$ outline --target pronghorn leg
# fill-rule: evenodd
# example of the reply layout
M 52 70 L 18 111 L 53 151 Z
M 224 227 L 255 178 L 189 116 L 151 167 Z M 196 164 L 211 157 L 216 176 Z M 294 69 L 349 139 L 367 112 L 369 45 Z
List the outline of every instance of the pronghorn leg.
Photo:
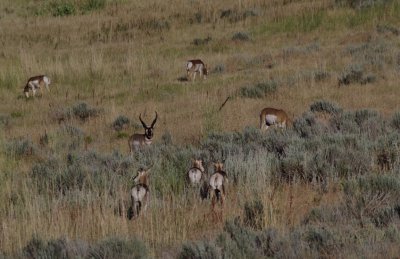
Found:
M 28 83 L 30 87 L 32 90 L 33 94 L 31 95 L 35 96 L 36 92 L 36 85 L 31 82 Z
M 50 92 L 49 84 L 46 83 L 45 85 L 48 92 Z
M 198 72 L 193 72 L 193 77 L 192 81 L 195 81 L 196 73 Z
M 212 211 L 214 212 L 215 211 L 216 199 L 216 198 L 215 194 L 212 194 Z

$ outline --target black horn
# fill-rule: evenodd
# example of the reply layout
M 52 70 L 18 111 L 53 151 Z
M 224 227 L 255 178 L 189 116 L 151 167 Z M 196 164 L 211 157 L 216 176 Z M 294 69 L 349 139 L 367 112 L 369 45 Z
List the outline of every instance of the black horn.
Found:
M 144 128 L 148 128 L 144 121 L 142 120 L 141 115 L 140 113 L 139 118 Z
M 157 112 L 155 112 L 156 115 L 154 120 L 153 121 L 151 125 L 151 128 L 153 128 L 157 120 L 158 116 Z

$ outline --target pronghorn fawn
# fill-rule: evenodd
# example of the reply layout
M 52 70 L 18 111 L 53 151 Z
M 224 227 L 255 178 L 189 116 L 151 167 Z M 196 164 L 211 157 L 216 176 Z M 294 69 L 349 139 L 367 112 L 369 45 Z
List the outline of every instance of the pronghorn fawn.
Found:
M 138 151 L 140 147 L 147 145 L 151 145 L 152 141 L 153 135 L 154 126 L 156 122 L 158 117 L 157 112 L 154 113 L 156 114 L 155 118 L 151 124 L 150 127 L 146 125 L 146 123 L 142 120 L 141 115 L 140 113 L 139 118 L 145 130 L 145 134 L 134 134 L 130 137 L 128 142 L 131 154 L 134 151 Z
M 203 61 L 199 59 L 194 59 L 196 60 L 191 60 L 187 61 L 186 67 L 187 73 L 187 79 L 190 81 L 194 81 L 196 76 L 196 73 L 199 73 L 200 77 L 203 77 L 205 80 L 208 73 L 207 67 L 203 62 Z
M 271 108 L 265 108 L 261 111 L 260 116 L 260 129 L 262 130 L 266 130 L 271 126 L 275 125 L 282 128 L 286 128 L 290 120 L 288 116 L 285 111 L 279 109 Z
M 27 98 L 29 98 L 29 91 L 32 91 L 32 95 L 35 96 L 37 88 L 38 89 L 42 90 L 41 86 L 44 85 L 48 91 L 50 91 L 49 87 L 50 83 L 50 79 L 48 76 L 42 75 L 38 75 L 40 76 L 36 76 L 29 78 L 24 88 L 24 93 Z
M 130 196 L 131 194 L 131 206 L 132 212 L 129 218 L 135 218 L 139 216 L 140 212 L 146 210 L 150 197 L 149 187 L 148 180 L 150 169 L 146 170 L 142 169 L 139 169 L 137 174 L 133 179 L 133 180 L 135 184 L 131 191 Z
M 188 171 L 186 176 L 187 178 L 187 183 L 191 185 L 191 186 L 195 186 L 200 185 L 205 176 L 205 171 L 203 165 L 203 161 L 201 160 L 194 159 L 193 162 L 192 166 Z
M 211 192 L 212 202 L 212 207 L 213 211 L 214 211 L 216 203 L 220 202 L 223 207 L 226 193 L 225 190 L 225 184 L 227 181 L 227 175 L 225 171 L 223 169 L 223 163 L 219 162 L 216 163 L 214 163 L 214 172 L 211 176 L 209 180 L 209 187 Z

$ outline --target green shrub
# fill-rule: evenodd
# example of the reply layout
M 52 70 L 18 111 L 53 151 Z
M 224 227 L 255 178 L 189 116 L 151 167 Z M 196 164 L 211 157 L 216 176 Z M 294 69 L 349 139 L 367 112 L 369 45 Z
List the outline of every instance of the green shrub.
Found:
M 340 6 L 348 6 L 355 9 L 359 9 L 371 7 L 376 5 L 389 3 L 393 1 L 390 0 L 335 0 L 335 3 Z
M 82 241 L 71 241 L 67 239 L 63 238 L 53 240 L 45 241 L 39 238 L 34 237 L 26 246 L 23 250 L 24 257 L 29 258 L 75 258 L 79 257 L 80 258 L 84 257 L 89 249 L 89 245 Z
M 106 0 L 86 0 L 86 3 L 84 4 L 82 9 L 85 11 L 90 11 L 99 10 L 104 8 L 106 4 Z
M 342 110 L 337 104 L 333 103 L 323 100 L 319 100 L 310 105 L 310 111 L 315 112 L 322 112 L 334 115 L 339 113 L 343 111 Z
M 53 16 L 66 16 L 73 15 L 76 13 L 76 9 L 75 5 L 71 2 L 65 1 L 57 1 L 52 3 L 52 12 Z
M 396 112 L 392 117 L 391 122 L 391 126 L 395 129 L 399 131 L 400 131 L 400 112 Z
M 4 114 L 0 114 L 0 127 L 5 127 L 9 126 L 10 122 L 10 116 Z
M 209 35 L 208 37 L 201 39 L 203 38 L 195 38 L 192 42 L 193 45 L 198 46 L 205 45 L 209 43 L 212 39 Z
M 339 86 L 343 85 L 347 85 L 355 83 L 359 83 L 363 82 L 363 77 L 364 71 L 363 67 L 357 64 L 353 65 L 351 65 L 346 68 L 342 73 L 338 80 L 339 80 Z
M 62 238 L 45 241 L 37 237 L 33 237 L 23 250 L 21 255 L 18 257 L 33 258 L 108 258 L 147 258 L 147 249 L 143 242 L 135 238 L 130 238 L 126 240 L 115 238 L 109 238 L 98 242 L 91 246 L 86 242 L 78 240 L 71 240 Z
M 7 143 L 6 144 L 6 154 L 10 156 L 13 156 L 17 158 L 21 158 L 23 157 L 36 155 L 38 151 L 38 149 L 36 146 L 30 139 L 20 138 L 21 139 L 16 139 L 12 140 Z
M 250 98 L 261 98 L 265 97 L 265 96 L 276 92 L 278 84 L 274 81 L 264 81 L 266 82 L 257 83 L 256 85 L 252 86 L 248 86 L 240 88 L 240 92 L 239 93 L 241 97 Z
M 334 255 L 335 254 L 336 242 L 334 239 L 333 235 L 325 228 L 316 228 L 312 227 L 306 232 L 306 236 L 305 238 L 307 242 L 312 250 L 317 250 L 319 254 L 326 254 L 324 255 L 330 254 Z
M 142 258 L 147 258 L 147 249 L 144 243 L 140 240 L 136 238 L 126 240 L 119 238 L 109 238 L 99 242 L 90 249 L 88 257 L 89 258 L 133 258 L 137 259 Z
M 300 117 L 296 118 L 294 122 L 293 123 L 293 129 L 298 133 L 301 138 L 308 138 L 320 135 L 321 135 L 328 130 L 316 119 L 315 114 L 308 112 L 309 113 L 305 113 Z
M 116 131 L 120 131 L 124 128 L 128 126 L 130 122 L 129 118 L 128 118 L 125 116 L 121 115 L 117 117 L 113 123 L 112 126 Z
M 242 32 L 238 32 L 236 33 L 232 36 L 232 40 L 235 41 L 249 41 L 250 39 L 249 35 L 246 33 Z
M 184 244 L 180 253 L 177 258 L 184 259 L 209 259 L 220 258 L 220 256 L 218 255 L 216 247 L 211 243 L 204 241 L 205 242 L 190 243 Z
M 87 104 L 83 102 L 77 104 L 72 107 L 72 112 L 74 115 L 76 117 L 82 120 L 83 121 L 85 121 L 91 118 L 91 117 L 95 117 L 99 115 L 101 111 L 101 110 L 94 108 L 91 107 Z

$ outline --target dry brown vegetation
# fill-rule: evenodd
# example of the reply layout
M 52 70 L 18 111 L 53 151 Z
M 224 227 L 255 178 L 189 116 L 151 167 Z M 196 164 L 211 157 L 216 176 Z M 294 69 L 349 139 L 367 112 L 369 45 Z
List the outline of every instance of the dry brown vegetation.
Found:
M 234 185 L 230 187 L 222 221 L 210 221 L 209 202 L 186 198 L 181 189 L 162 185 L 163 165 L 155 165 L 155 188 L 162 190 L 170 188 L 176 192 L 160 191 L 144 217 L 131 222 L 119 212 L 125 213 L 130 183 L 120 179 L 95 193 L 83 189 L 66 191 L 67 195 L 44 195 L 30 176 L 35 165 L 55 157 L 65 162 L 72 149 L 66 139 L 75 138 L 75 133 L 64 133 L 65 124 L 81 130 L 75 152 L 119 153 L 128 156 L 128 135 L 143 131 L 138 119 L 140 112 L 147 122 L 158 111 L 159 119 L 155 128 L 155 143 L 163 142 L 162 136 L 170 135 L 176 146 L 198 145 L 209 133 L 241 131 L 248 126 L 258 127 L 258 113 L 267 106 L 284 109 L 293 120 L 305 112 L 313 101 L 324 99 L 339 104 L 344 110 L 374 109 L 388 119 L 399 109 L 400 35 L 400 4 L 396 1 L 360 8 L 338 3 L 351 1 L 317 0 L 282 1 L 278 0 L 214 1 L 161 0 L 139 1 L 106 1 L 97 8 L 88 8 L 85 0 L 55 1 L 7 0 L 0 3 L 0 111 L 2 122 L 0 165 L 0 250 L 9 255 L 22 250 L 34 235 L 46 240 L 62 237 L 87 241 L 93 243 L 111 236 L 126 238 L 134 235 L 145 242 L 151 256 L 161 257 L 176 256 L 185 240 L 214 239 L 223 229 L 224 221 L 233 219 L 242 213 L 244 203 L 253 197 L 256 189 L 265 209 L 265 225 L 287 233 L 291 227 L 299 226 L 314 206 L 339 204 L 343 199 L 341 182 L 337 181 L 324 192 L 306 183 L 291 185 L 283 183 L 276 187 L 270 180 L 259 181 L 256 187 Z M 26 100 L 22 91 L 27 79 L 36 74 L 46 74 L 52 79 L 51 92 Z M 184 81 L 186 59 L 200 58 L 207 63 L 210 73 L 207 80 Z M 32 147 L 19 156 L 6 151 L 10 142 L 20 138 L 30 140 Z M 74 114 L 73 107 L 83 101 L 98 110 L 95 115 L 84 117 Z M 112 129 L 113 122 L 121 114 L 131 121 L 119 131 Z M 257 165 L 267 165 L 263 179 L 271 175 L 273 161 L 260 156 Z M 75 8 L 71 12 L 56 8 L 68 2 Z M 227 166 L 228 176 L 231 166 L 240 167 L 240 161 L 231 161 Z M 227 97 L 231 97 L 222 110 L 217 111 Z M 167 185 L 173 186 L 174 179 L 165 179 Z M 397 248 L 386 248 L 395 256 Z

